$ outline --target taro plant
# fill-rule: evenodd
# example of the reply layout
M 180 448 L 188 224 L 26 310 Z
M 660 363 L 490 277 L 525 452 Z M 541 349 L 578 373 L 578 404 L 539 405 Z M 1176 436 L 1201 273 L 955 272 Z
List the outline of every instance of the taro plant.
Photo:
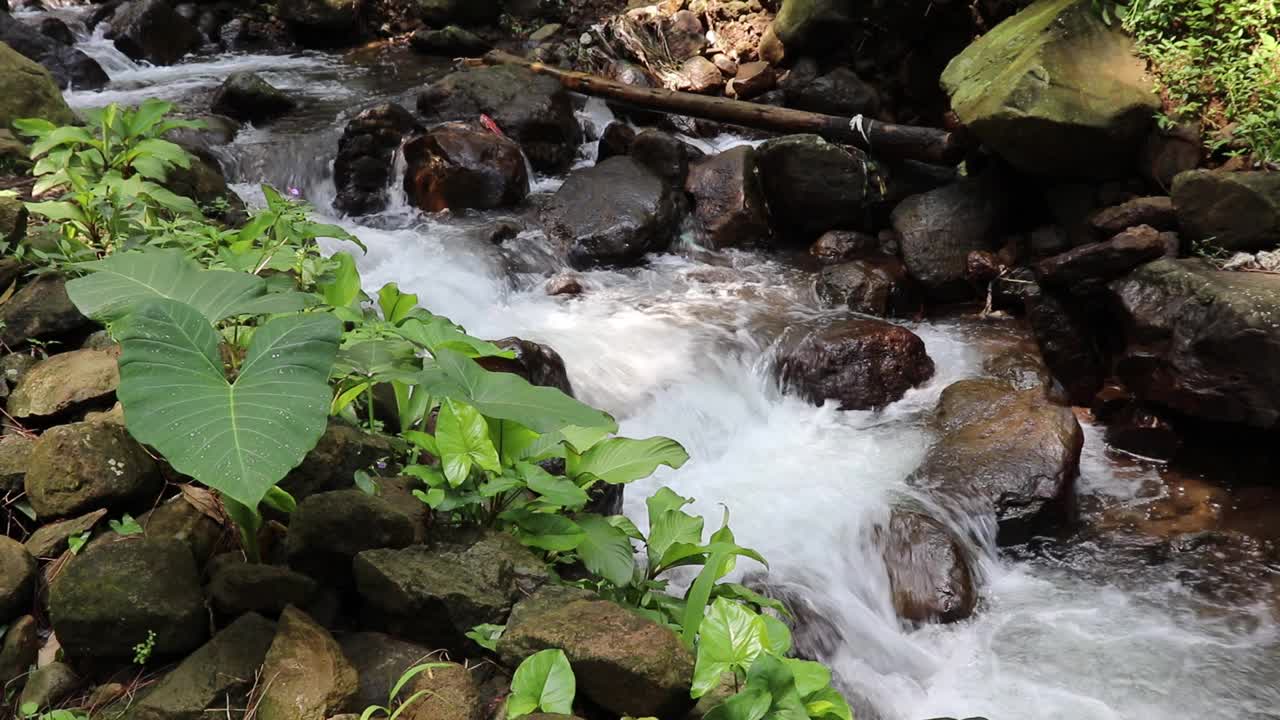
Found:
M 537 712 L 570 716 L 576 692 L 576 679 L 571 666 L 563 651 L 559 649 L 546 649 L 531 655 L 521 662 L 512 677 L 511 692 L 506 701 L 506 719 L 511 720 Z

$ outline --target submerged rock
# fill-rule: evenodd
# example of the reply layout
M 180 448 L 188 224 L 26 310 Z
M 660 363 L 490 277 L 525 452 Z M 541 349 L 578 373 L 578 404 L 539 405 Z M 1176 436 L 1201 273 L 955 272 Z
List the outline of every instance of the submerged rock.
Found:
M 781 385 L 819 406 L 829 399 L 838 402 L 840 410 L 866 410 L 880 408 L 901 398 L 906 391 L 927 381 L 934 374 L 934 364 L 926 353 L 923 341 L 906 328 L 883 321 L 857 318 L 828 323 L 816 329 L 790 334 L 781 341 L 774 373 Z
M 936 622 L 949 623 L 965 619 L 973 613 L 977 600 L 976 582 L 969 558 L 962 544 L 945 525 L 921 511 L 899 507 L 892 510 L 887 529 L 882 530 L 883 556 L 888 574 L 895 609 L 899 617 L 909 622 L 922 623 Z
M 518 145 L 511 140 L 486 130 L 477 130 L 460 123 L 448 123 L 405 143 L 403 150 L 407 165 L 404 186 L 410 202 L 421 209 L 433 212 L 449 209 L 490 209 L 515 206 L 522 202 L 529 192 L 529 181 L 524 158 Z

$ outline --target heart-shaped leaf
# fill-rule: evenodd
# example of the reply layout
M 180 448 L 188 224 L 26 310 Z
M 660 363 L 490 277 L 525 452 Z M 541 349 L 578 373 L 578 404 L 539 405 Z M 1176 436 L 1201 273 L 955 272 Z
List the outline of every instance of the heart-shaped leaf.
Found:
M 679 443 L 667 437 L 653 437 L 642 440 L 627 438 L 611 438 L 597 443 L 580 456 L 570 456 L 568 474 L 573 478 L 587 473 L 609 484 L 624 484 L 648 477 L 661 465 L 679 469 L 688 459 L 689 455 Z
M 511 694 L 507 702 L 507 720 L 540 711 L 547 713 L 568 715 L 572 713 L 572 705 L 576 690 L 576 681 L 571 665 L 561 649 L 547 649 L 534 654 L 525 659 L 516 670 L 512 678 Z

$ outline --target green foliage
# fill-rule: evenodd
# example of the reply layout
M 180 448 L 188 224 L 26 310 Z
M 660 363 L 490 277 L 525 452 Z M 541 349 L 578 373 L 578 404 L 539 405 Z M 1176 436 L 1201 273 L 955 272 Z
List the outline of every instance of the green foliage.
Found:
M 360 714 L 360 720 L 370 720 L 375 717 L 385 717 L 389 720 L 395 720 L 421 698 L 433 694 L 427 690 L 418 690 L 402 701 L 398 701 L 398 697 L 408 683 L 421 674 L 425 673 L 429 675 L 432 670 L 448 667 L 449 663 L 424 663 L 412 667 L 405 671 L 391 688 L 386 706 L 374 705 L 368 707 Z
M 89 720 L 89 715 L 80 711 L 64 709 L 49 710 L 42 712 L 37 704 L 29 702 L 22 705 L 19 709 L 20 716 L 25 720 Z
M 505 630 L 506 625 L 482 624 L 474 627 L 465 634 L 466 637 L 474 642 L 478 645 L 492 652 L 496 651 L 497 643 Z
M 154 650 L 156 639 L 155 631 L 149 630 L 146 639 L 134 646 L 134 663 L 138 665 L 145 665 L 149 660 Z
M 576 691 L 576 680 L 569 662 L 563 651 L 558 649 L 547 649 L 534 654 L 525 659 L 516 670 L 512 678 L 511 693 L 507 700 L 507 719 L 511 720 L 537 711 L 556 714 L 572 715 L 572 705 Z
M 121 537 L 142 534 L 144 531 L 141 525 L 131 515 L 125 512 L 119 520 L 112 519 L 108 521 L 109 528 Z
M 89 540 L 91 537 L 91 531 L 87 531 L 68 537 L 68 548 L 73 555 L 78 554 Z

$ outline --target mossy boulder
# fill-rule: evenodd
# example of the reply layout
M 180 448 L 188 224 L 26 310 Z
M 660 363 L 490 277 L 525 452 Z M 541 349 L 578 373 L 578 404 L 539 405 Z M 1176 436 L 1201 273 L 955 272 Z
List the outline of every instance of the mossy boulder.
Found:
M 64 517 L 100 508 L 131 507 L 139 504 L 158 493 L 163 483 L 157 464 L 123 427 L 111 423 L 81 422 L 51 428 L 41 436 L 32 451 L 24 485 L 30 504 L 40 518 Z
M 344 710 L 356 696 L 358 681 L 357 672 L 330 633 L 301 611 L 291 607 L 283 612 L 273 641 L 262 666 L 262 677 L 270 679 L 261 694 L 257 716 L 261 720 L 324 720 Z
M 1178 224 L 1184 234 L 1193 241 L 1206 241 L 1228 251 L 1254 251 L 1274 248 L 1280 244 L 1280 172 L 1269 171 L 1235 172 L 1193 170 L 1176 175 L 1173 183 L 1172 198 Z
M 36 561 L 22 544 L 11 538 L 0 536 L 0 624 L 8 622 L 29 609 L 33 603 L 37 568 Z
M 180 656 L 200 646 L 208 637 L 208 620 L 196 565 L 188 548 L 177 540 L 139 539 L 109 544 L 84 551 L 65 568 L 51 586 L 49 600 L 51 623 L 65 651 L 73 658 L 125 659 L 133 657 L 135 645 L 147 641 L 150 632 L 155 634 L 153 657 L 160 658 Z
M 102 402 L 112 398 L 119 383 L 117 352 L 104 350 L 77 350 L 51 356 L 31 368 L 12 392 L 7 402 L 7 411 L 16 419 L 56 416 L 91 403 Z
M 957 115 L 985 144 L 1018 169 L 1035 174 L 1066 177 L 1101 178 L 1121 175 L 1133 170 L 1138 149 L 1160 105 L 1142 61 L 1134 55 L 1132 42 L 1119 28 L 1106 25 L 1089 0 L 1039 0 L 979 38 L 951 61 L 940 78 Z
M 847 42 L 848 31 L 855 17 L 855 2 L 851 0 L 785 0 L 773 23 L 773 31 L 789 53 L 799 51 L 827 49 L 843 39 Z
M 28 436 L 15 434 L 11 435 L 0 436 L 0 493 L 6 493 L 21 488 L 30 460 L 30 456 L 36 441 Z
M 56 81 L 45 68 L 15 51 L 8 44 L 0 43 L 0 128 L 10 129 L 14 120 L 28 118 L 41 118 L 58 125 L 72 124 L 76 117 L 63 98 Z

